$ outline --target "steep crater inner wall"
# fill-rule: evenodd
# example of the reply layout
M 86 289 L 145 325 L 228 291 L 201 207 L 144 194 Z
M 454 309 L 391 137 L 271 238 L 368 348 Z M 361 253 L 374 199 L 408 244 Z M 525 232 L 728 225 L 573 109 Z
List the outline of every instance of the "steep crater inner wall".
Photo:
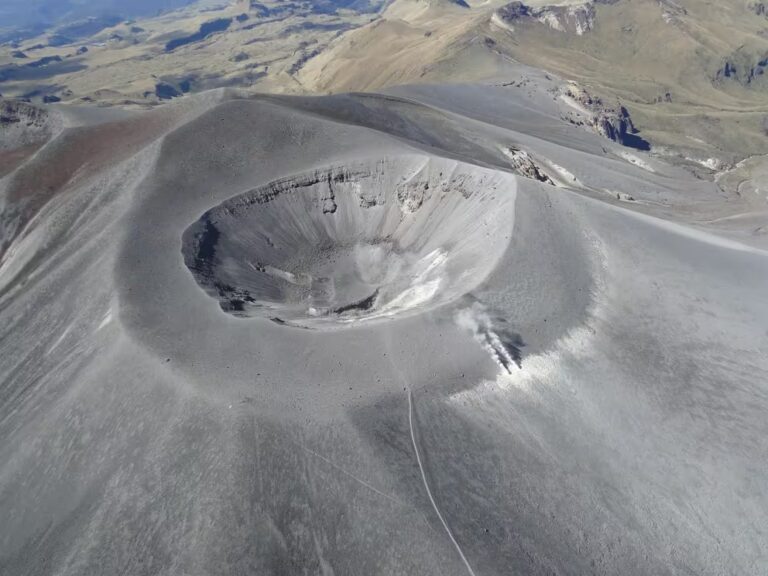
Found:
M 492 271 L 509 244 L 514 220 L 515 179 L 507 174 L 447 160 L 420 156 L 405 156 L 332 167 L 278 180 L 230 198 L 202 215 L 183 235 L 183 254 L 186 265 L 202 289 L 218 300 L 223 311 L 241 317 L 265 317 L 281 324 L 305 327 L 334 327 L 422 312 L 456 299 L 476 288 Z

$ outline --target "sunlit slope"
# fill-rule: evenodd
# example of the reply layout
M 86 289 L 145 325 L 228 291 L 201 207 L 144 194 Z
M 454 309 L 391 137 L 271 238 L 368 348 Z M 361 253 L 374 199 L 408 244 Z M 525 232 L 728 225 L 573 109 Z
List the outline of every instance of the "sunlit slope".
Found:
M 733 0 L 714 4 L 691 0 L 678 4 L 647 0 L 586 4 L 590 16 L 584 30 L 557 29 L 557 10 L 541 5 L 527 7 L 537 16 L 499 18 L 500 2 L 462 8 L 450 3 L 429 3 L 398 0 L 374 23 L 346 34 L 304 68 L 298 78 L 307 88 L 321 91 L 370 90 L 401 83 L 420 82 L 469 81 L 484 77 L 505 80 L 504 62 L 509 58 L 539 67 L 586 85 L 604 97 L 617 98 L 629 107 L 636 121 L 657 145 L 672 145 L 697 151 L 699 156 L 735 153 L 745 155 L 768 151 L 763 119 L 768 112 L 766 85 L 761 64 L 768 52 L 768 20 L 747 4 Z

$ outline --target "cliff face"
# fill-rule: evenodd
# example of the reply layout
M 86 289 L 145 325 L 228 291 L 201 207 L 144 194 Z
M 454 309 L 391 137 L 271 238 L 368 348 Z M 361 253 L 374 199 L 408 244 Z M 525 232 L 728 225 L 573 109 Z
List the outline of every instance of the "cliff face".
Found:
M 569 107 L 563 115 L 564 119 L 574 124 L 588 127 L 604 137 L 626 146 L 643 150 L 650 150 L 650 144 L 638 135 L 639 130 L 635 127 L 627 108 L 620 104 L 612 105 L 605 102 L 602 98 L 594 96 L 585 89 L 572 82 L 562 91 L 561 98 Z
M 581 5 L 571 6 L 550 6 L 544 7 L 535 11 L 534 17 L 554 30 L 581 35 L 589 31 L 593 28 L 595 21 L 595 13 L 594 2 L 589 2 Z
M 596 12 L 595 6 L 599 4 L 613 4 L 619 0 L 586 0 L 582 3 L 569 5 L 550 5 L 538 7 L 531 7 L 520 1 L 514 1 L 500 8 L 496 13 L 495 20 L 513 28 L 515 22 L 528 20 L 537 21 L 557 31 L 582 35 L 590 31 L 595 26 Z

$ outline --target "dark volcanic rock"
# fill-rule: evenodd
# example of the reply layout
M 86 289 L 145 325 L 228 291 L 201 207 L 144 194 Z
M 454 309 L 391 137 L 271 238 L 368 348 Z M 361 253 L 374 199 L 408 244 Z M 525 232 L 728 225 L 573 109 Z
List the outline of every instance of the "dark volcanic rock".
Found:
M 514 1 L 504 6 L 497 11 L 498 16 L 503 20 L 510 22 L 522 18 L 527 17 L 531 15 L 530 10 L 526 5 L 519 1 Z
M 309 60 L 320 54 L 320 50 L 315 49 L 309 52 L 302 53 L 295 63 L 291 67 L 289 70 L 289 74 L 294 75 L 300 71 Z
M 53 63 L 57 63 L 62 61 L 62 58 L 59 56 L 48 56 L 32 62 L 26 65 L 29 68 L 38 68 L 47 66 Z
M 198 32 L 191 35 L 171 40 L 166 44 L 165 49 L 168 53 L 175 49 L 188 44 L 200 41 L 215 33 L 224 31 L 228 29 L 232 23 L 232 18 L 221 18 L 201 24 Z
M 159 99 L 164 100 L 171 99 L 175 97 L 181 96 L 183 94 L 177 88 L 167 83 L 162 82 L 155 85 L 155 94 Z
M 713 80 L 716 83 L 735 82 L 745 87 L 752 88 L 757 87 L 758 83 L 763 88 L 768 87 L 768 81 L 766 81 L 766 71 L 768 71 L 768 52 L 755 54 L 742 47 L 726 58 L 715 74 Z
M 749 9 L 753 11 L 756 15 L 761 16 L 768 17 L 768 3 L 763 1 L 755 2 L 749 6 Z
M 0 66 L 0 82 L 12 80 L 38 81 L 59 74 L 81 70 L 88 67 L 81 62 L 73 60 L 64 61 L 59 55 L 55 56 L 49 56 L 21 65 L 12 64 L 4 66 Z
M 58 47 L 67 45 L 73 43 L 74 39 L 68 36 L 63 35 L 58 33 L 53 35 L 49 38 L 48 45 L 52 47 Z

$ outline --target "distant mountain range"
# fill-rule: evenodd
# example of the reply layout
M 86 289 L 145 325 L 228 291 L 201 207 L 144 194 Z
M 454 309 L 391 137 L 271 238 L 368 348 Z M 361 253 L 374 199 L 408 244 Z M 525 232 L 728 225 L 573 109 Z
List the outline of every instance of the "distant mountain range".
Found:
M 569 106 L 564 114 L 570 122 L 591 127 L 609 138 L 640 149 L 652 146 L 657 154 L 675 153 L 705 170 L 733 164 L 746 157 L 768 153 L 768 3 L 728 0 L 712 3 L 695 0 L 348 0 L 32 0 L 0 0 L 0 95 L 36 103 L 63 103 L 143 107 L 211 88 L 235 87 L 260 92 L 307 94 L 384 90 L 397 85 L 435 83 L 484 82 L 513 88 L 517 81 L 508 64 L 516 62 L 540 69 L 573 84 L 554 99 Z
M 119 18 L 131 18 L 154 15 L 160 12 L 191 4 L 194 0 L 3 0 L 0 4 L 0 42 L 37 34 L 51 25 L 90 18 L 102 19 L 106 17 Z

